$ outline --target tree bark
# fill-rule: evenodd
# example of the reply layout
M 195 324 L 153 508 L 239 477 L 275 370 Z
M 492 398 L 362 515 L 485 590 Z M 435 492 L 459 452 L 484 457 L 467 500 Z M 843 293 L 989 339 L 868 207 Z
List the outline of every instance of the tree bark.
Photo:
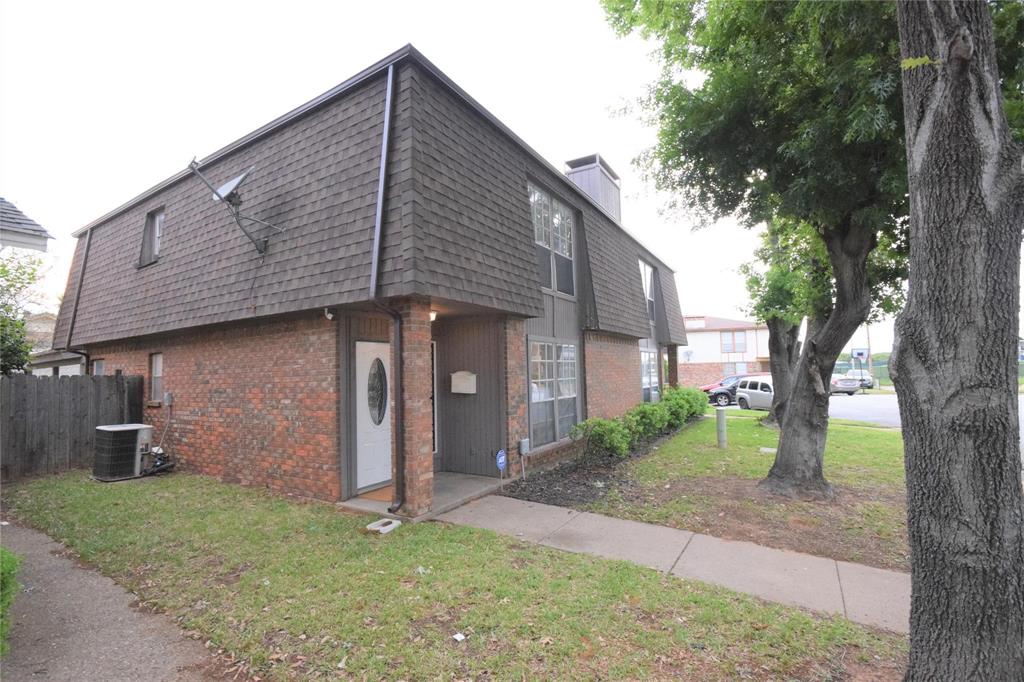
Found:
M 827 435 L 831 377 L 837 358 L 855 331 L 867 318 L 870 311 L 870 291 L 867 270 L 867 258 L 876 243 L 873 231 L 865 226 L 856 224 L 849 216 L 842 224 L 826 231 L 822 235 L 827 247 L 835 283 L 835 297 L 832 311 L 821 325 L 810 325 L 784 409 L 779 443 L 774 463 L 768 475 L 759 485 L 766 491 L 784 496 L 814 499 L 831 499 L 835 491 L 824 477 L 823 460 Z
M 903 59 L 927 56 L 936 63 L 904 70 L 903 85 L 910 195 L 910 281 L 907 305 L 896 321 L 896 341 L 890 366 L 899 401 L 905 454 L 912 575 L 910 654 L 906 680 L 1024 680 L 1024 503 L 1022 499 L 1016 368 L 1019 301 L 1020 231 L 1024 216 L 1024 158 L 1012 141 L 1002 107 L 990 16 L 984 2 L 919 2 L 902 0 L 897 8 Z
M 768 415 L 761 423 L 768 425 L 776 425 L 781 423 L 785 408 L 793 382 L 793 376 L 799 357 L 799 345 L 798 338 L 800 325 L 781 318 L 771 318 L 766 321 L 769 333 L 769 362 L 774 391 L 771 408 Z

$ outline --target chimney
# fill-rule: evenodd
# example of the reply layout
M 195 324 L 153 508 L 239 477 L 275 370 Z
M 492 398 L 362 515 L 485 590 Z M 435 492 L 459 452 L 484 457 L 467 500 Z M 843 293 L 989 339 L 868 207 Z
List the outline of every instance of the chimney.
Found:
M 565 162 L 569 168 L 566 172 L 567 177 L 617 220 L 621 222 L 621 214 L 619 177 L 599 154 L 593 154 Z

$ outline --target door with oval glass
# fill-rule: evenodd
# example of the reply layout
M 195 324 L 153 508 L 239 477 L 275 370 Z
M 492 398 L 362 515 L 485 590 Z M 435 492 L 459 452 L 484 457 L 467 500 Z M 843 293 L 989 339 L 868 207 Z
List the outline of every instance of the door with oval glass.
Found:
M 356 342 L 355 380 L 356 388 L 356 487 L 360 490 L 388 483 L 392 479 L 391 464 L 391 418 L 390 409 L 391 397 L 389 389 L 390 373 L 390 344 L 377 342 Z

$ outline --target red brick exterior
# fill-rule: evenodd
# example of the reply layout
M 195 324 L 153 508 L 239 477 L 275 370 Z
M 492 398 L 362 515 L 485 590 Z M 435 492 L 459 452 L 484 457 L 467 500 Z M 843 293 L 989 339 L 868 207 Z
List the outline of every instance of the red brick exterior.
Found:
M 519 441 L 529 437 L 528 404 L 527 399 L 527 360 L 525 322 L 522 318 L 509 318 L 504 321 L 502 351 L 505 370 L 505 388 L 507 444 L 505 449 L 508 455 L 509 463 L 508 473 L 518 472 L 520 462 Z
M 403 433 L 396 436 L 403 439 L 405 462 L 405 499 L 401 512 L 412 517 L 418 516 L 430 510 L 433 499 L 433 469 L 432 434 L 433 424 L 431 400 L 432 382 L 431 343 L 432 339 L 429 300 L 407 299 L 396 306 L 401 314 L 402 342 Z
M 598 332 L 585 332 L 584 340 L 587 412 L 587 417 L 616 418 L 643 400 L 641 378 L 639 345 L 637 339 Z
M 677 363 L 680 384 L 684 386 L 701 386 L 715 382 L 723 378 L 723 363 Z
M 224 481 L 264 487 L 276 492 L 333 501 L 340 498 L 338 359 L 336 324 L 318 314 L 303 317 L 239 323 L 217 328 L 89 347 L 91 358 L 105 360 L 105 373 L 121 372 L 145 376 L 145 397 L 150 395 L 149 354 L 163 353 L 163 390 L 174 394 L 173 414 L 164 447 L 182 468 L 214 476 Z M 155 425 L 155 440 L 159 440 L 164 424 L 165 408 L 154 403 L 144 409 L 144 422 Z
M 668 371 L 667 384 L 671 387 L 676 387 L 680 386 L 679 377 L 678 346 L 674 345 L 667 346 L 668 366 Z

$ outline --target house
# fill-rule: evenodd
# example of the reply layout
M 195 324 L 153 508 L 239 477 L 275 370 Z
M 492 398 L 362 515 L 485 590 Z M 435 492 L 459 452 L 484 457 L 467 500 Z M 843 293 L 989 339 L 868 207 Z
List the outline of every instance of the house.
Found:
M 27 340 L 31 343 L 32 351 L 26 372 L 36 376 L 67 376 L 85 374 L 85 359 L 83 355 L 64 351 L 55 351 L 50 348 L 53 338 L 57 315 L 50 312 L 41 312 L 37 313 L 24 313 Z
M 676 348 L 686 340 L 672 270 L 619 225 L 618 179 L 605 160 L 596 155 L 570 161 L 568 175 L 553 167 L 414 49 L 408 45 L 331 90 L 247 135 L 75 232 L 78 242 L 54 336 L 54 348 L 87 352 L 91 370 L 145 375 L 146 421 L 161 428 L 169 417 L 167 448 L 185 467 L 231 481 L 332 501 L 373 493 L 391 499 L 391 509 L 415 518 L 431 509 L 436 473 L 497 477 L 496 454 L 505 449 L 510 468 L 518 467 L 521 453 L 538 462 L 567 451 L 571 425 L 589 416 L 616 416 L 675 381 Z M 240 190 L 213 191 L 252 167 Z
M 769 361 L 768 330 L 766 325 L 750 321 L 710 316 L 685 316 L 684 320 L 687 344 L 679 350 L 679 376 L 682 383 L 688 385 L 704 385 L 730 375 L 770 371 Z
M 47 251 L 47 240 L 52 239 L 51 235 L 37 223 L 23 213 L 12 203 L 0 196 L 0 248 L 9 247 L 42 251 Z

